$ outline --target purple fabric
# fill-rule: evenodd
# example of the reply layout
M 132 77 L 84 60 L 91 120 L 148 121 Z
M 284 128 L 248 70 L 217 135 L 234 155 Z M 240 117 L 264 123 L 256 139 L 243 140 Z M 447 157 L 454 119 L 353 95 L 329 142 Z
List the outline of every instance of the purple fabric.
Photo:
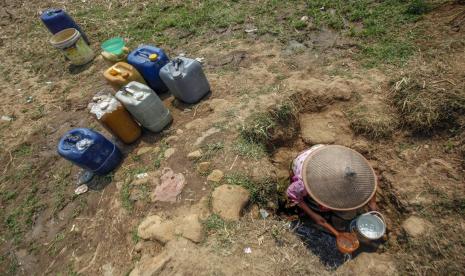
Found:
M 296 205 L 303 201 L 304 197 L 308 195 L 302 178 L 303 164 L 308 155 L 318 148 L 324 145 L 316 145 L 302 152 L 293 160 L 292 167 L 293 172 L 294 176 L 290 180 L 291 183 L 287 190 L 287 198 L 291 201 L 292 205 Z

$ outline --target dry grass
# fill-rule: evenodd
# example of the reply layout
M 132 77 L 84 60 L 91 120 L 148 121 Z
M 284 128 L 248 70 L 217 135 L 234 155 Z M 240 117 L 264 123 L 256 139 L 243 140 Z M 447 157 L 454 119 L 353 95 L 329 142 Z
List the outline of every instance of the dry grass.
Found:
M 355 133 L 368 137 L 366 138 L 375 139 L 386 138 L 390 137 L 397 127 L 398 123 L 398 118 L 394 116 L 395 115 L 382 108 L 384 106 L 380 103 L 376 105 L 361 104 L 357 105 L 348 111 L 347 114 L 351 127 Z
M 458 86 L 445 80 L 431 81 L 422 80 L 418 77 L 404 78 L 394 84 L 392 98 L 393 103 L 400 115 L 403 126 L 416 133 L 431 133 L 437 129 L 442 129 L 456 125 L 458 116 L 465 111 L 465 91 Z

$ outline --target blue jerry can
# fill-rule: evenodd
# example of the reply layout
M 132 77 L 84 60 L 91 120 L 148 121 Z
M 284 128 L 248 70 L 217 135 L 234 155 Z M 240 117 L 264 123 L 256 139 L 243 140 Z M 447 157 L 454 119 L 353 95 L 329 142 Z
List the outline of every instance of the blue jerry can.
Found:
M 57 150 L 60 156 L 70 161 L 81 168 L 91 171 L 99 175 L 105 175 L 117 167 L 122 160 L 122 154 L 116 145 L 97 132 L 86 128 L 75 128 L 68 132 L 60 139 Z
M 60 9 L 51 8 L 46 10 L 41 13 L 40 17 L 42 21 L 52 34 L 58 33 L 58 32 L 68 28 L 74 28 L 78 30 L 88 45 L 89 41 L 86 35 L 80 27 L 64 10 Z
M 143 77 L 146 82 L 155 92 L 160 93 L 166 92 L 168 89 L 159 76 L 160 69 L 169 62 L 169 58 L 163 50 L 154 46 L 148 45 L 141 45 L 129 54 L 127 59 L 128 63 L 135 67 Z

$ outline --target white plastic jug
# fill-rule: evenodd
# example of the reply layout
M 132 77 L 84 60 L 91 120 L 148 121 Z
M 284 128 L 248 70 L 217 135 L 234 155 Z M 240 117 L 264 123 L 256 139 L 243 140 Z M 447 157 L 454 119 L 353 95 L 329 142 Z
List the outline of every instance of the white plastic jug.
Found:
M 197 102 L 210 91 L 210 86 L 200 63 L 196 60 L 183 57 L 178 57 L 163 66 L 159 73 L 160 77 L 173 95 L 176 98 L 184 102 L 192 104 Z
M 126 108 L 139 123 L 144 127 L 154 132 L 159 132 L 165 128 L 172 120 L 172 116 L 169 110 L 165 107 L 163 103 L 156 93 L 150 87 L 138 82 L 132 81 L 117 92 L 115 96 Z

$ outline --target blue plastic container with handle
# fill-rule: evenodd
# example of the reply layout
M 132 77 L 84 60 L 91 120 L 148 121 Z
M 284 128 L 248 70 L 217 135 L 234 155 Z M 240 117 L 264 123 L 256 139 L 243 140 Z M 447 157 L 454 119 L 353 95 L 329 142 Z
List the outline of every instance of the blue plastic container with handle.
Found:
M 88 39 L 86 35 L 78 24 L 62 9 L 52 8 L 45 10 L 41 13 L 40 18 L 44 24 L 49 30 L 53 35 L 65 29 L 69 28 L 73 28 L 78 30 L 83 38 L 87 44 L 90 44 Z
M 141 45 L 130 53 L 129 54 L 127 59 L 129 64 L 130 64 L 136 68 L 149 86 L 151 88 L 157 93 L 162 93 L 168 91 L 168 89 L 161 79 L 159 75 L 161 68 L 169 62 L 169 58 L 163 50 L 154 46 L 148 45 Z
M 84 169 L 92 172 L 98 175 L 104 175 L 115 169 L 122 162 L 122 154 L 116 145 L 99 133 L 90 129 L 84 128 L 75 128 L 68 132 L 60 139 L 57 150 L 59 155 Z

